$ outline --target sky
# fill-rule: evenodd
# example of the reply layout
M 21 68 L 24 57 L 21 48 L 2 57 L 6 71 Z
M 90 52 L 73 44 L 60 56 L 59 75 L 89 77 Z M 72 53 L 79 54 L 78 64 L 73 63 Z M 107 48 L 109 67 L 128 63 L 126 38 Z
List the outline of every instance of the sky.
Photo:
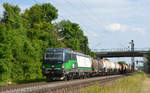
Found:
M 58 10 L 59 15 L 58 19 L 53 22 L 58 22 L 64 19 L 69 20 L 73 22 L 78 23 L 86 36 L 88 37 L 89 41 L 89 46 L 92 50 L 97 49 L 102 49 L 123 48 L 128 48 L 130 40 L 134 40 L 135 44 L 135 48 L 150 48 L 150 25 L 149 27 L 150 21 L 150 11 L 149 13 L 150 7 L 150 0 L 0 0 L 0 16 L 2 16 L 2 10 L 3 12 L 2 3 L 7 2 L 11 3 L 9 4 L 19 5 L 23 12 L 25 9 L 30 7 L 36 3 L 40 4 L 45 3 L 50 3 L 55 6 Z

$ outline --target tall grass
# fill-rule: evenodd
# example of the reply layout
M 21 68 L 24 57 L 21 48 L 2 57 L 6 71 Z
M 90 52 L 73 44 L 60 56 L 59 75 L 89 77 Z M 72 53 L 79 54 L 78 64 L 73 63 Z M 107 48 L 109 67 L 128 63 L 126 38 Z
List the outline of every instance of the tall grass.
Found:
M 101 87 L 99 83 L 97 83 L 91 86 L 86 89 L 82 90 L 81 93 L 138 93 L 140 92 L 140 88 L 144 79 L 145 79 L 145 74 L 143 73 L 135 73 L 130 76 L 126 78 L 119 80 L 115 83 L 107 85 L 103 87 Z

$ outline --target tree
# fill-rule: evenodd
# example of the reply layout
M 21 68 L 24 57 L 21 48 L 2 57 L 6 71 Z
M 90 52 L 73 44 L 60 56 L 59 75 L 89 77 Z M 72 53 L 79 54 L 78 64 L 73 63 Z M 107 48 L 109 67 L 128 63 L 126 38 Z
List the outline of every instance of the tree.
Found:
M 63 47 L 66 48 L 70 48 L 76 51 L 83 52 L 86 48 L 87 50 L 87 54 L 94 56 L 96 55 L 89 49 L 88 44 L 88 38 L 84 35 L 83 31 L 77 23 L 72 23 L 71 21 L 67 21 L 63 20 L 61 22 L 52 24 L 53 20 L 57 19 L 58 15 L 58 11 L 55 7 L 48 3 L 40 5 L 37 4 L 26 10 L 25 13 L 20 13 L 21 9 L 17 6 L 14 6 L 7 3 L 3 4 L 4 10 L 5 8 L 4 14 L 0 21 L 0 80 L 12 80 L 16 81 L 21 80 L 27 80 L 38 79 L 43 78 L 42 73 L 42 69 L 43 56 L 46 49 L 51 48 L 55 48 L 59 47 L 58 39 L 57 37 L 63 38 L 62 42 L 60 42 Z
M 22 14 L 24 25 L 24 26 L 26 29 L 26 34 L 29 41 L 27 43 L 26 41 L 25 49 L 26 47 L 25 51 L 29 51 L 26 53 L 28 53 L 26 57 L 28 57 L 25 59 L 28 59 L 27 63 L 23 64 L 23 65 L 25 76 L 27 80 L 30 79 L 37 78 L 36 75 L 37 77 L 39 73 L 42 74 L 41 71 L 41 69 L 43 58 L 44 53 L 47 48 L 49 48 L 58 47 L 58 43 L 56 37 L 54 27 L 52 23 L 50 23 L 58 17 L 57 9 L 50 4 L 46 3 L 46 4 L 39 5 L 37 4 L 31 7 L 30 9 L 26 10 L 24 14 Z M 32 67 L 34 66 L 36 66 L 33 70 Z M 28 62 L 30 61 L 34 63 L 32 63 Z M 36 67 L 38 69 L 35 69 Z M 30 52 L 31 51 L 33 52 Z M 35 65 L 36 64 L 38 65 Z
M 56 19 L 57 19 L 58 15 L 58 10 L 53 6 L 49 3 L 46 3 L 41 5 L 37 4 L 36 4 L 29 9 L 27 9 L 23 15 L 22 15 L 24 19 L 24 24 L 26 27 L 30 27 L 31 28 L 36 27 L 39 23 L 43 24 L 40 22 L 49 22 L 51 24 L 52 21 Z
M 7 3 L 4 3 L 3 6 L 5 9 L 4 13 L 4 17 L 2 18 L 2 22 L 6 24 L 7 24 L 8 27 L 10 27 L 11 25 L 12 29 L 14 29 L 18 28 L 22 25 L 20 24 L 22 20 L 21 21 L 20 11 L 21 11 L 19 7 L 18 6 L 14 6 Z
M 66 21 L 67 20 L 63 20 L 57 24 L 56 25 L 56 30 L 59 37 L 64 38 L 62 41 L 63 45 L 66 45 L 62 47 L 66 48 L 64 47 L 70 48 L 77 51 L 85 53 L 85 49 L 87 50 L 87 54 L 91 55 L 91 56 L 95 57 L 95 54 L 92 52 L 91 51 L 88 46 L 88 38 L 84 35 L 83 31 L 80 27 L 79 24 L 75 23 L 72 23 L 72 22 L 68 20 Z
M 8 40 L 9 37 L 7 35 L 7 31 L 5 25 L 1 24 L 0 25 L 0 80 L 9 80 L 11 77 L 11 73 L 12 63 L 10 62 L 12 59 L 11 52 L 9 44 L 10 46 L 10 44 Z

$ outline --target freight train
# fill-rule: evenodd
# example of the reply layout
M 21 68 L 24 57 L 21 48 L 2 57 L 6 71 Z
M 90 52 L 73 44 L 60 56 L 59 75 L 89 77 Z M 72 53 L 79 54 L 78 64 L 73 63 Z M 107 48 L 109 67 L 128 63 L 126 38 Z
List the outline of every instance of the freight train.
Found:
M 43 69 L 42 71 L 44 76 L 46 76 L 47 80 L 67 80 L 71 79 L 84 78 L 98 76 L 106 75 L 119 74 L 123 74 L 131 71 L 131 67 L 128 67 L 130 66 L 124 64 L 120 64 L 116 62 L 112 62 L 108 60 L 104 59 L 94 59 L 91 57 L 82 53 L 76 52 L 73 51 L 69 49 L 59 48 L 52 48 L 54 49 L 50 49 L 46 50 L 44 57 L 43 65 Z

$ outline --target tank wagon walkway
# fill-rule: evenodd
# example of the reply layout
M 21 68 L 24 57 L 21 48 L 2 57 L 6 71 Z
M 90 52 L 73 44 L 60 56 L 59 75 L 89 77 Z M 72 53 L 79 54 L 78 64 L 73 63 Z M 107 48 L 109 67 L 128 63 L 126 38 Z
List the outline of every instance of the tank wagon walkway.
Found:
M 150 93 L 150 78 L 146 78 L 143 83 L 143 84 L 141 88 L 141 92 L 139 93 Z

